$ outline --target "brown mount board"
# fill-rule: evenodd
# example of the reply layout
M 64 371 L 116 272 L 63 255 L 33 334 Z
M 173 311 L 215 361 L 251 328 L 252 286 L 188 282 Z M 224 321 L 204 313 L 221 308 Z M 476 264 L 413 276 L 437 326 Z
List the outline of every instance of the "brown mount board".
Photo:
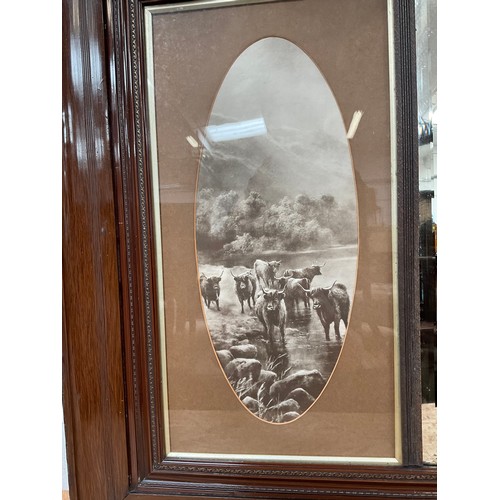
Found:
M 167 376 L 171 452 L 177 452 L 392 458 L 396 456 L 395 414 L 393 305 L 391 294 L 369 293 L 370 280 L 390 290 L 393 285 L 391 250 L 391 164 L 389 98 L 389 70 L 381 74 L 379 68 L 388 68 L 388 32 L 379 28 L 387 24 L 386 1 L 373 2 L 370 8 L 347 1 L 326 2 L 314 0 L 307 2 L 285 2 L 153 15 L 154 78 L 161 220 L 161 237 L 165 300 Z M 364 109 L 363 125 L 350 145 L 357 182 L 360 227 L 358 279 L 348 334 L 332 379 L 309 412 L 291 425 L 277 429 L 240 410 L 238 401 L 229 389 L 211 350 L 198 291 L 193 218 L 199 160 L 185 138 L 207 124 L 215 97 L 228 70 L 243 51 L 270 33 L 292 42 L 313 58 L 336 97 L 342 115 L 349 120 L 356 109 Z M 192 333 L 176 328 L 174 299 L 185 296 L 196 329 Z M 316 25 L 324 29 L 324 35 L 311 37 Z M 356 40 L 371 50 L 359 50 L 359 45 L 349 40 Z M 170 47 L 175 47 L 176 53 L 170 65 Z M 381 222 L 373 222 L 374 211 Z
M 143 3 L 135 2 L 66 0 L 63 4 L 63 75 L 65 130 L 63 146 L 64 175 L 63 180 L 63 297 L 64 301 L 63 358 L 64 403 L 71 498 L 85 500 L 139 498 L 319 498 L 436 498 L 436 469 L 422 466 L 421 447 L 416 291 L 416 205 L 417 201 L 415 72 L 413 2 L 395 2 L 395 26 L 398 193 L 399 318 L 400 322 L 403 465 L 390 467 L 339 464 L 269 463 L 261 461 L 167 460 L 165 454 L 160 354 L 154 251 L 152 188 L 148 169 L 150 164 L 144 60 Z

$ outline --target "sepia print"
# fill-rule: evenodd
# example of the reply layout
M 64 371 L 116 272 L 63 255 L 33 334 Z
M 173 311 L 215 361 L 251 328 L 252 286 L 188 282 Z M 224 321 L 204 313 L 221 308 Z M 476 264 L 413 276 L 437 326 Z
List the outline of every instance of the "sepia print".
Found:
M 225 376 L 242 404 L 254 415 L 264 421 L 277 424 L 292 422 L 304 414 L 321 394 L 327 383 L 336 383 L 333 374 L 348 328 L 357 275 L 358 233 L 356 189 L 346 128 L 332 90 L 311 58 L 296 45 L 282 38 L 269 37 L 252 44 L 237 59 L 227 73 L 214 102 L 208 125 L 197 134 L 203 147 L 198 176 L 196 207 L 196 241 L 200 288 L 205 316 L 213 347 Z

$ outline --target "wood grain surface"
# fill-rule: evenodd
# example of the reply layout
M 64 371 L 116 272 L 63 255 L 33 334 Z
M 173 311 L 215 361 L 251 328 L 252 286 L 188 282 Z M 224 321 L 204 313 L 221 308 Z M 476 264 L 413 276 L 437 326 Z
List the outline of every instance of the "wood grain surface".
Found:
M 68 0 L 63 2 L 63 183 L 63 260 L 62 264 L 64 316 L 63 321 L 63 396 L 67 439 L 70 492 L 73 500 L 108 500 L 125 497 L 128 487 L 128 474 L 123 383 L 119 284 L 113 179 L 107 116 L 108 93 L 104 44 L 104 20 L 103 5 L 100 1 Z

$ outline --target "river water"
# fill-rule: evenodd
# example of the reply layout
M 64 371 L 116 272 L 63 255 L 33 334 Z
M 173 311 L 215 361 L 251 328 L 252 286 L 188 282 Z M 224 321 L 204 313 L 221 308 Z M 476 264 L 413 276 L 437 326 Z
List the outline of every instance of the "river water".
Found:
M 356 280 L 357 262 L 357 245 L 335 247 L 325 250 L 289 254 L 281 253 L 269 253 L 265 255 L 227 258 L 208 264 L 205 256 L 199 256 L 200 263 L 199 270 L 207 275 L 219 275 L 224 267 L 224 272 L 221 280 L 220 311 L 215 310 L 213 306 L 209 309 L 205 308 L 208 327 L 217 350 L 223 347 L 220 340 L 228 337 L 227 331 L 237 335 L 244 332 L 249 342 L 257 347 L 259 360 L 265 368 L 271 368 L 281 376 L 292 374 L 299 370 L 319 370 L 325 379 L 328 379 L 338 359 L 346 331 L 342 322 L 340 327 L 341 341 L 337 340 L 331 326 L 330 341 L 326 341 L 322 324 L 313 308 L 306 308 L 302 303 L 296 309 L 288 311 L 285 333 L 286 344 L 284 350 L 281 346 L 272 352 L 267 339 L 262 335 L 263 329 L 253 310 L 245 305 L 243 315 L 234 288 L 234 282 L 230 271 L 236 275 L 251 269 L 256 258 L 264 260 L 281 260 L 280 275 L 287 269 L 304 267 L 316 264 L 323 264 L 322 275 L 314 277 L 312 286 L 329 287 L 336 281 L 345 285 L 352 303 Z M 277 341 L 280 333 L 275 328 L 274 336 Z

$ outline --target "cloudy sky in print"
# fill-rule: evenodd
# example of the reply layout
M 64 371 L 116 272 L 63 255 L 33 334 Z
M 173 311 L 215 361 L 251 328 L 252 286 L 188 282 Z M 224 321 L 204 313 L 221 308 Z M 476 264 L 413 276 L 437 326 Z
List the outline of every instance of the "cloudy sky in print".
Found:
M 199 188 L 212 187 L 225 190 L 234 189 L 240 192 L 257 191 L 271 201 L 286 195 L 306 194 L 310 196 L 333 195 L 338 201 L 351 205 L 355 203 L 354 181 L 350 153 L 342 116 L 330 88 L 314 62 L 297 46 L 281 38 L 266 38 L 252 45 L 243 52 L 230 68 L 215 100 L 209 123 L 210 127 L 224 125 L 224 137 L 231 139 L 231 127 L 227 124 L 234 124 L 236 137 L 239 123 L 251 120 L 258 135 L 238 139 L 208 142 L 211 151 L 205 150 L 199 177 Z

